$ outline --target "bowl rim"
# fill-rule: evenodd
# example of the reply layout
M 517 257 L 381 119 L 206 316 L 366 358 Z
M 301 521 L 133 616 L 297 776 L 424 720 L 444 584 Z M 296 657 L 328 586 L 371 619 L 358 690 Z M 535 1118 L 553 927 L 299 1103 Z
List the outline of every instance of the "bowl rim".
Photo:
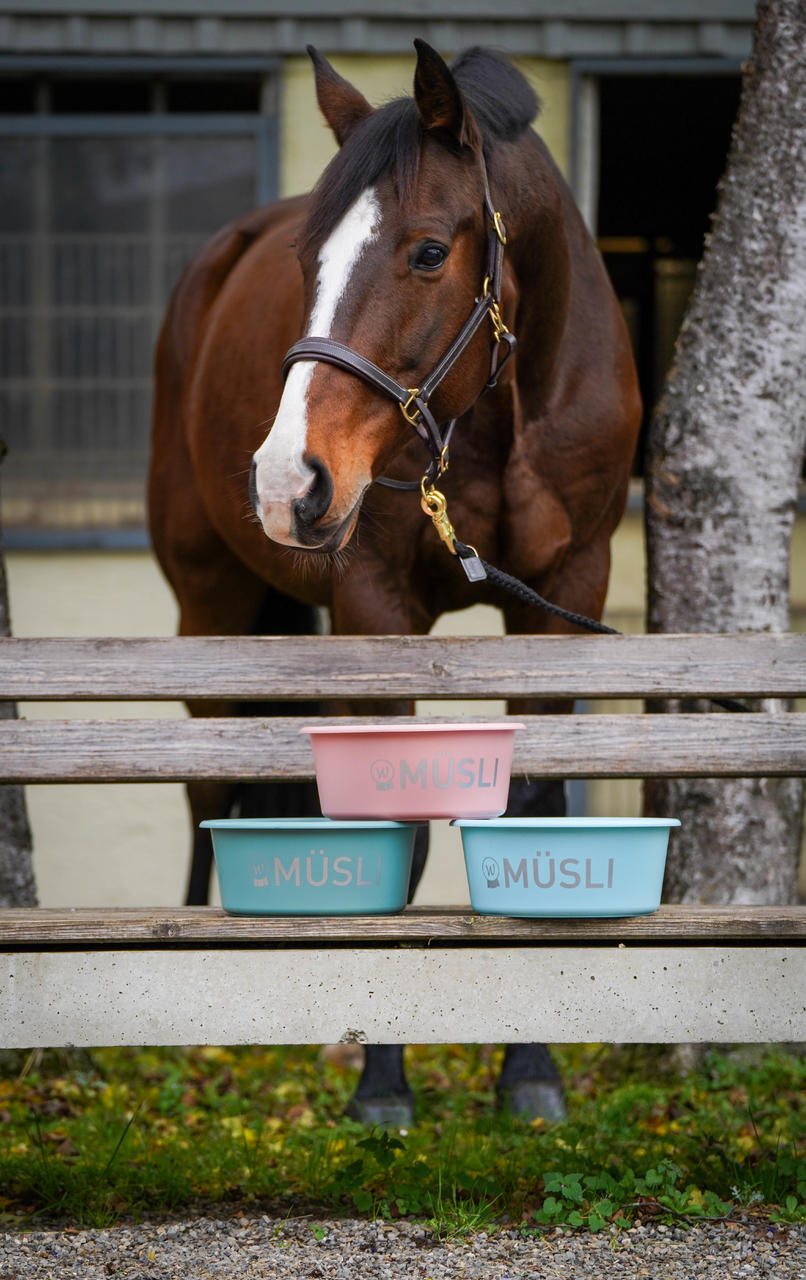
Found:
M 636 817 L 586 817 L 503 817 L 484 820 L 472 818 L 456 818 L 451 821 L 451 826 L 470 827 L 489 830 L 497 829 L 550 830 L 643 829 L 680 827 L 681 823 L 677 818 Z
M 389 723 L 352 725 L 302 726 L 298 732 L 313 735 L 345 735 L 433 733 L 476 731 L 510 732 L 527 727 L 521 722 L 498 722 L 446 722 L 442 723 L 426 722 L 419 724 L 408 723 L 399 725 Z
M 298 831 L 303 832 L 313 830 L 319 832 L 335 830 L 350 830 L 357 833 L 365 829 L 404 829 L 424 825 L 424 820 L 403 821 L 388 819 L 332 819 L 323 817 L 247 818 L 226 818 L 202 820 L 199 824 L 200 828 L 219 830 L 263 830 Z

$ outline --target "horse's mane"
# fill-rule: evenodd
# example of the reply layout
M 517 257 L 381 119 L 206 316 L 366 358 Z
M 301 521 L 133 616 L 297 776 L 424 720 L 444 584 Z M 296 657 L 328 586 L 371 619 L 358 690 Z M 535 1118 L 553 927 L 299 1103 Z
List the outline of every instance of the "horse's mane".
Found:
M 415 185 L 423 136 L 423 128 L 413 98 L 409 96 L 393 100 L 374 111 L 347 140 L 323 174 L 316 188 L 306 233 L 314 242 L 320 242 L 330 233 L 363 190 L 387 174 L 395 173 L 399 199 L 404 201 Z M 451 65 L 451 70 L 481 133 L 487 159 L 498 141 L 514 141 L 521 136 L 538 114 L 539 100 L 523 75 L 508 61 L 487 49 L 473 47 L 460 54 Z

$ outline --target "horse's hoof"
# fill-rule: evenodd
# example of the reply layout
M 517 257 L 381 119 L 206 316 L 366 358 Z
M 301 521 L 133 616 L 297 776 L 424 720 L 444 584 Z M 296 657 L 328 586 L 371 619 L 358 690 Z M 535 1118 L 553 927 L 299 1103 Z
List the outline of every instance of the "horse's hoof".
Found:
M 414 1101 L 405 1097 L 392 1096 L 378 1097 L 353 1097 L 346 1107 L 347 1116 L 367 1126 L 375 1126 L 395 1128 L 409 1128 L 414 1122 Z
M 557 1122 L 566 1119 L 567 1113 L 562 1085 L 559 1081 L 523 1080 L 496 1091 L 498 1108 L 524 1120 L 544 1119 L 549 1122 Z

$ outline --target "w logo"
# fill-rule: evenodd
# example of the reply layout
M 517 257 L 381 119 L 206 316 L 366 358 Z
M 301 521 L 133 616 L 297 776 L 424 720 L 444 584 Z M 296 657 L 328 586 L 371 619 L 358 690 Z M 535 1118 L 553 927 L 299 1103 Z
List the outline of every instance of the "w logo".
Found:
M 482 863 L 482 871 L 487 883 L 489 889 L 500 887 L 500 881 L 499 877 L 500 873 L 498 864 L 494 858 L 486 857 Z
M 389 790 L 393 787 L 395 774 L 394 766 L 390 761 L 381 759 L 374 761 L 370 767 L 371 777 L 375 784 L 376 790 L 381 791 Z

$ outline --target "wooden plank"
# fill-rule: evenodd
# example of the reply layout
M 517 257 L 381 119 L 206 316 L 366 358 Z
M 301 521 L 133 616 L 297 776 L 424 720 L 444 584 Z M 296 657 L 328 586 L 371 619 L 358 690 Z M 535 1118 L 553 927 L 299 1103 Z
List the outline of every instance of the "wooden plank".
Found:
M 219 718 L 193 720 L 35 721 L 0 721 L 0 779 L 7 782 L 159 781 L 180 782 L 194 778 L 253 781 L 313 777 L 313 758 L 308 738 L 300 732 L 300 719 L 292 717 L 266 718 Z M 676 776 L 793 776 L 806 774 L 806 712 L 777 714 L 579 715 L 524 717 L 525 728 L 515 736 L 514 773 L 566 778 Z M 340 722 L 321 717 L 319 725 Z
M 0 699 L 24 700 L 249 699 L 386 698 L 550 697 L 563 699 L 721 696 L 788 697 L 806 693 L 806 635 L 743 634 L 674 636 L 472 637 L 188 637 L 157 639 L 0 639 Z
M 599 1042 L 806 1041 L 806 947 L 725 945 L 717 947 L 554 947 L 250 949 L 245 950 L 177 948 L 170 951 L 10 952 L 0 957 L 0 1046 L 25 1048 L 64 1045 L 372 1042 L 377 1043 Z
M 156 949 L 187 945 L 229 946 L 284 945 L 404 944 L 529 945 L 600 942 L 646 944 L 784 941 L 806 943 L 806 906 L 727 906 L 664 904 L 654 914 L 618 919 L 528 919 L 478 915 L 468 907 L 409 907 L 400 915 L 349 917 L 235 917 L 216 907 L 148 908 L 10 908 L 0 912 L 0 950 L 14 950 L 23 945 L 44 950 L 68 946 L 145 946 Z

